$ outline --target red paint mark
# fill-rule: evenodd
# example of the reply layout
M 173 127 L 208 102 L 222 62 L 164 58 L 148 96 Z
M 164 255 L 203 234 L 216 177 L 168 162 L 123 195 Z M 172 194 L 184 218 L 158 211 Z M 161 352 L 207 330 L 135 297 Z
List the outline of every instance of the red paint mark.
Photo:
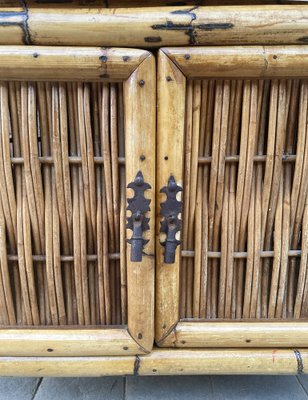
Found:
M 275 354 L 277 350 L 273 350 L 272 353 L 272 362 L 275 363 Z

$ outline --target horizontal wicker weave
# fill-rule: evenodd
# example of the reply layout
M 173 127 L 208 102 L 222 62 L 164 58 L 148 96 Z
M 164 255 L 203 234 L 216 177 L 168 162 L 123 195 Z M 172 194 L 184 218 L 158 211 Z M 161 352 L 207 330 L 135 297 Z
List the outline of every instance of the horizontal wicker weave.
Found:
M 126 272 L 125 257 L 119 257 L 125 250 L 125 174 L 122 84 L 52 83 L 0 83 L 0 182 L 1 186 L 0 209 L 0 325 L 89 325 L 126 323 Z
M 308 276 L 307 272 L 308 224 L 308 207 L 307 200 L 308 178 L 308 82 L 296 80 L 251 81 L 247 80 L 206 80 L 202 81 L 188 81 L 186 96 L 186 121 L 185 144 L 183 242 L 181 277 L 181 318 L 232 319 L 296 319 L 308 317 Z

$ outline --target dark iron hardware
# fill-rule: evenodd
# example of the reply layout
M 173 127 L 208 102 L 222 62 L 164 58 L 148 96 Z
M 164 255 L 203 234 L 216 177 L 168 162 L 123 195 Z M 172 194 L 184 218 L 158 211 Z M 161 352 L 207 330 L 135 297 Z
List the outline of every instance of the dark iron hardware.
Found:
M 149 205 L 151 200 L 144 197 L 145 190 L 152 189 L 150 185 L 144 181 L 143 175 L 141 171 L 139 171 L 136 176 L 133 182 L 129 183 L 127 187 L 134 190 L 134 197 L 127 199 L 128 203 L 127 210 L 131 211 L 131 216 L 127 218 L 127 228 L 133 231 L 132 237 L 126 241 L 131 244 L 131 261 L 136 262 L 142 261 L 142 253 L 144 245 L 149 241 L 144 239 L 143 238 L 143 232 L 150 229 L 149 224 L 149 218 L 145 217 L 146 212 L 150 211 Z
M 160 215 L 165 218 L 161 221 L 161 225 L 160 232 L 166 233 L 166 241 L 161 244 L 165 247 L 164 262 L 167 264 L 171 264 L 175 262 L 175 254 L 177 246 L 180 244 L 180 241 L 176 239 L 176 233 L 181 230 L 181 221 L 178 217 L 182 210 L 182 202 L 177 200 L 176 196 L 178 192 L 182 191 L 182 187 L 178 186 L 173 176 L 169 176 L 168 185 L 162 188 L 159 192 L 165 193 L 167 197 L 165 202 L 161 203 Z

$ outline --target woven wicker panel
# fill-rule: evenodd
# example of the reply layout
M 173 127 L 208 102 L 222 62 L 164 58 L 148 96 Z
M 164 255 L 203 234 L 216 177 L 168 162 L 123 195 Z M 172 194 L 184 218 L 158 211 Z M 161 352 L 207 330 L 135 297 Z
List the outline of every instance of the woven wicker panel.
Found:
M 125 231 L 125 180 L 122 84 L 52 83 L 0 83 L 0 182 L 1 186 L 0 209 L 0 325 L 103 325 L 126 323 L 126 290 L 125 239 L 120 240 L 120 230 Z
M 308 209 L 307 200 L 308 178 L 308 137 L 307 133 L 308 93 L 308 82 L 295 80 L 248 81 L 234 80 L 206 80 L 202 81 L 188 81 L 186 104 L 183 235 L 183 247 L 181 269 L 181 318 L 221 319 L 298 319 L 308 317 L 308 288 L 307 259 Z

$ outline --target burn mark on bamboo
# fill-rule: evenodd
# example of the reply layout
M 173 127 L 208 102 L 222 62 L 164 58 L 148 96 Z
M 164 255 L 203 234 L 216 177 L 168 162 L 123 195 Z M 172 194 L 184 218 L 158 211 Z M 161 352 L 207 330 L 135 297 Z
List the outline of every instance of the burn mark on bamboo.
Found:
M 145 42 L 150 43 L 158 43 L 162 41 L 161 37 L 159 36 L 147 36 L 149 37 L 145 37 L 144 40 Z
M 24 10 L 24 16 L 23 21 L 21 26 L 23 31 L 23 40 L 26 45 L 31 45 L 32 43 L 29 27 L 28 23 L 29 17 L 29 12 L 26 0 L 21 0 L 21 4 Z
M 297 349 L 295 349 L 294 352 L 296 358 L 297 364 L 297 374 L 303 374 L 304 372 L 304 366 L 302 356 L 299 350 Z
M 297 40 L 300 42 L 304 43 L 308 43 L 308 36 L 304 36 L 302 37 L 301 37 Z
M 231 23 L 209 23 L 207 24 L 201 24 L 197 25 L 197 28 L 201 30 L 209 31 L 218 30 L 226 30 L 231 29 L 235 26 Z
M 56 4 L 69 3 L 73 3 L 73 0 L 35 0 L 35 3 L 40 4 Z
M 139 374 L 140 365 L 141 361 L 139 356 L 137 354 L 136 356 L 134 366 L 134 376 L 138 376 Z
M 123 58 L 122 58 L 124 62 L 128 62 L 130 59 L 130 57 L 128 56 L 123 56 Z
M 7 27 L 16 26 L 21 28 L 23 36 L 23 41 L 25 45 L 29 45 L 33 43 L 32 42 L 29 29 L 28 22 L 29 15 L 28 14 L 28 9 L 25 0 L 20 0 L 21 5 L 23 9 L 23 11 L 13 12 L 8 11 L 4 11 L 0 12 L 0 27 Z M 15 21 L 13 20 L 11 21 L 10 19 L 15 19 Z
M 185 6 L 188 4 L 185 2 L 171 2 L 166 4 L 168 5 L 166 6 Z
M 199 44 L 197 36 L 197 30 L 211 31 L 216 30 L 223 30 L 232 29 L 234 25 L 231 23 L 204 23 L 198 24 L 196 23 L 197 17 L 195 11 L 200 7 L 198 6 L 191 7 L 193 8 L 182 10 L 175 10 L 169 13 L 173 16 L 187 16 L 191 20 L 186 23 L 177 23 L 172 20 L 167 20 L 166 24 L 160 24 L 152 25 L 152 29 L 156 30 L 179 31 L 183 31 L 189 38 L 189 44 L 195 45 Z

